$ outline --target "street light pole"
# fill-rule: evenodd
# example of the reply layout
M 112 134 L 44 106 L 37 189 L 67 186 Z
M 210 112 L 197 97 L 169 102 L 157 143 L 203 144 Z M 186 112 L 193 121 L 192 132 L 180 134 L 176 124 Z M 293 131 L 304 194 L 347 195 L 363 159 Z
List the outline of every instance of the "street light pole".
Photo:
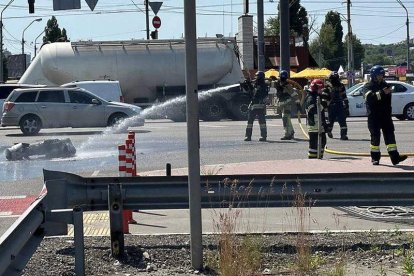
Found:
M 406 39 L 407 47 L 407 72 L 410 72 L 410 43 L 409 26 L 409 20 L 408 11 L 407 9 L 401 1 L 402 0 L 397 0 L 398 3 L 405 9 L 406 13 L 406 23 L 407 35 Z
M 2 10 L 0 14 L 0 83 L 3 83 L 4 81 L 3 74 L 3 24 L 2 17 L 4 10 L 15 0 L 10 0 L 10 1 Z
M 24 42 L 25 44 L 24 35 L 25 31 L 35 22 L 39 22 L 42 21 L 42 18 L 37 18 L 30 22 L 30 24 L 23 30 L 22 35 L 22 42 L 21 40 L 22 48 L 22 52 L 24 65 L 23 67 L 25 71 L 26 69 L 26 59 L 24 53 L 25 55 L 24 50 Z
M 37 40 L 41 35 L 45 33 L 46 29 L 45 29 L 35 38 L 34 43 L 34 57 L 36 57 L 37 49 L 37 45 L 36 47 L 37 43 Z

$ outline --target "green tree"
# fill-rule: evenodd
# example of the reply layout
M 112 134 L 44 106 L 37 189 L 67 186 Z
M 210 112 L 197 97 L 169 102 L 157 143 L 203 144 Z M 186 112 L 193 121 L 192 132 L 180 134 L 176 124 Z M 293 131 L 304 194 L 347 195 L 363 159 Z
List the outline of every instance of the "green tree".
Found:
M 325 67 L 332 70 L 337 70 L 338 68 L 331 67 L 331 64 L 339 58 L 334 55 L 337 51 L 338 46 L 335 39 L 335 31 L 331 24 L 325 24 L 321 29 L 319 36 L 311 41 L 310 46 L 310 51 L 313 57 L 316 57 L 317 62 L 320 67 Z
M 336 51 L 332 55 L 336 58 L 330 58 L 330 62 L 328 62 L 328 67 L 333 69 L 334 70 L 338 70 L 339 66 L 344 64 L 344 45 L 342 41 L 343 37 L 343 28 L 341 24 L 341 20 L 340 15 L 338 12 L 333 11 L 329 11 L 325 17 L 325 21 L 324 24 L 327 24 L 331 25 L 334 31 L 334 40 L 337 46 Z M 324 25 L 322 25 L 323 29 Z
M 289 0 L 289 11 L 290 33 L 291 35 L 302 36 L 304 41 L 304 45 L 308 45 L 309 36 L 308 21 L 308 14 L 305 8 L 300 5 L 300 0 Z M 280 29 L 279 24 L 280 20 L 279 11 L 277 16 L 269 18 L 266 23 L 265 30 L 265 35 L 274 36 L 280 36 Z M 279 4 L 278 6 L 278 12 L 279 10 Z
M 352 34 L 353 55 L 354 57 L 354 69 L 360 69 L 361 67 L 361 63 L 364 59 L 365 55 L 365 49 L 361 43 L 361 41 L 357 38 L 355 34 Z M 348 35 L 346 35 L 345 38 L 345 51 L 347 54 L 348 48 Z M 348 57 L 346 56 L 345 60 L 347 64 L 348 62 Z
M 344 64 L 344 46 L 342 41 L 343 37 L 343 29 L 341 24 L 340 15 L 339 13 L 333 11 L 329 11 L 325 16 L 325 20 L 320 29 L 319 33 L 315 30 L 319 36 L 312 41 L 310 49 L 311 53 L 314 57 L 319 57 L 315 60 L 322 62 L 318 62 L 320 67 L 325 67 L 331 70 L 338 70 L 339 66 Z
M 47 25 L 45 29 L 45 34 L 43 38 L 43 42 L 45 43 L 47 42 L 68 41 L 66 31 L 63 27 L 62 31 L 59 27 L 57 20 L 53 15 L 52 18 L 48 20 Z

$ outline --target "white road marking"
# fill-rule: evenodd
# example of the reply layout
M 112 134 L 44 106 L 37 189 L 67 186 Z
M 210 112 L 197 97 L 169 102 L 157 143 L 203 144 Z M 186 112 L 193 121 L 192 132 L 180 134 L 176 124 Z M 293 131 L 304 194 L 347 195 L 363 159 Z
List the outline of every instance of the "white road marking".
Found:
M 97 170 L 93 172 L 91 176 L 95 177 L 96 176 L 98 175 L 100 171 L 98 170 Z
M 28 197 L 25 195 L 21 195 L 19 196 L 0 196 L 0 200 L 15 199 L 24 198 Z

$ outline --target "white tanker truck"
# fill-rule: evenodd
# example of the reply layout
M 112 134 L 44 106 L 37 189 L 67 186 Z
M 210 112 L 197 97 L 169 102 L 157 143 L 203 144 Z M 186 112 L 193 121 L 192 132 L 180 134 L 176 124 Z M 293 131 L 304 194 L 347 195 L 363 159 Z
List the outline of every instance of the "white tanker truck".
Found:
M 60 42 L 43 45 L 40 51 L 21 78 L 18 83 L 30 84 L 59 85 L 73 81 L 90 80 L 101 80 L 106 79 L 119 80 L 123 93 L 126 102 L 145 107 L 185 94 L 185 45 L 183 40 L 172 40 L 132 41 L 82 42 Z M 240 84 L 244 82 L 244 77 L 234 51 L 234 42 L 227 40 L 202 40 L 197 41 L 198 61 L 198 78 L 199 90 L 203 90 L 235 84 Z M 238 85 L 232 89 L 224 90 L 204 100 L 200 105 L 200 118 L 206 120 L 217 120 L 228 117 L 237 120 L 246 120 L 249 95 Z M 177 121 L 185 120 L 185 102 L 166 115 Z

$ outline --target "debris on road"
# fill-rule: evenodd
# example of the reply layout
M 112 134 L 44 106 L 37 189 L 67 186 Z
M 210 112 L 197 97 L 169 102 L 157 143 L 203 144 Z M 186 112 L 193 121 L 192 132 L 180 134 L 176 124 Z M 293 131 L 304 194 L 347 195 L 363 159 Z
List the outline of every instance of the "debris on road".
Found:
M 48 139 L 41 142 L 31 144 L 27 143 L 18 143 L 9 148 L 5 150 L 6 159 L 9 161 L 14 161 L 18 160 L 29 159 L 34 156 L 38 158 L 40 157 L 44 157 L 48 159 L 55 158 L 61 158 L 72 157 L 76 154 L 76 150 L 71 141 L 69 137 L 65 139 Z

